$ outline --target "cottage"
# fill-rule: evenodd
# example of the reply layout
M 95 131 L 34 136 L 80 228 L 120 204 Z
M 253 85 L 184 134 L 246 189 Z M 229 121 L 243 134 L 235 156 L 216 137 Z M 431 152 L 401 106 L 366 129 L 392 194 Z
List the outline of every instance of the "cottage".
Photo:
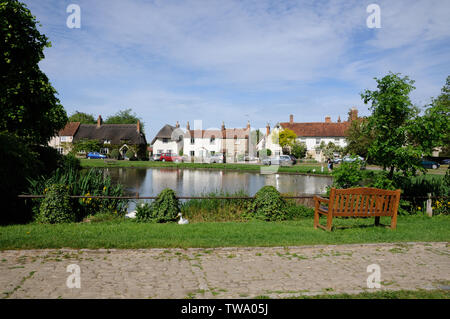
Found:
M 113 149 L 117 149 L 121 157 L 124 158 L 127 151 L 132 150 L 136 156 L 145 157 L 147 145 L 145 135 L 141 130 L 139 119 L 136 124 L 104 124 L 100 114 L 97 120 L 97 124 L 81 124 L 78 122 L 69 122 L 64 129 L 59 132 L 59 134 L 50 141 L 49 145 L 58 149 L 62 154 L 66 154 L 73 149 L 73 144 L 88 140 L 96 140 L 100 145 L 100 152 L 104 154 L 110 154 Z
M 183 144 L 184 132 L 180 128 L 178 121 L 175 126 L 167 124 L 158 132 L 154 138 L 151 143 L 152 150 L 154 154 L 159 154 L 166 153 L 178 155 L 183 151 Z
M 184 152 L 190 161 L 203 162 L 210 156 L 220 154 L 225 156 L 225 162 L 236 162 L 244 159 L 244 156 L 248 155 L 250 147 L 249 145 L 250 127 L 250 123 L 248 123 L 246 128 L 225 128 L 225 124 L 223 122 L 221 129 L 211 129 L 207 130 L 197 129 L 191 130 L 188 121 L 184 138 Z
M 266 135 L 260 142 L 258 145 L 258 150 L 265 149 L 270 149 L 273 155 L 278 155 L 282 154 L 282 147 L 272 138 L 277 135 L 282 129 L 291 129 L 297 136 L 296 141 L 306 144 L 307 150 L 307 155 L 319 161 L 323 161 L 324 159 L 321 152 L 318 149 L 322 142 L 326 145 L 330 142 L 338 146 L 344 147 L 347 146 L 346 135 L 351 122 L 352 121 L 358 118 L 358 112 L 356 108 L 352 108 L 348 121 L 341 122 L 340 116 L 337 122 L 332 122 L 331 117 L 327 116 L 324 122 L 294 122 L 294 118 L 291 114 L 289 122 L 281 122 L 276 124 L 272 132 L 270 131 L 270 127 L 268 124 Z

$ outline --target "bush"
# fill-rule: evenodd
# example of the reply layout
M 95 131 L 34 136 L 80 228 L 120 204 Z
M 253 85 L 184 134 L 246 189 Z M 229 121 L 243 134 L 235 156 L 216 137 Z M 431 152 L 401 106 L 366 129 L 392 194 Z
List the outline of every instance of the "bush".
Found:
M 263 186 L 255 195 L 255 199 L 250 202 L 248 206 L 246 215 L 250 218 L 254 218 L 267 221 L 275 221 L 284 220 L 288 218 L 286 211 L 288 207 L 286 202 L 276 188 L 272 186 Z
M 73 154 L 69 154 L 67 155 L 62 157 L 60 165 L 60 168 L 66 171 L 73 169 L 73 170 L 77 171 L 81 169 L 81 162 L 79 158 L 78 158 Z
M 333 178 L 333 187 L 340 188 L 349 188 L 361 186 L 361 182 L 363 177 L 363 174 L 361 170 L 361 164 L 357 161 L 352 162 L 342 162 L 339 167 L 333 170 L 332 174 Z
M 131 160 L 131 159 L 135 158 L 135 152 L 130 149 L 126 152 L 126 157 Z
M 48 223 L 52 224 L 59 223 L 71 222 L 75 221 L 75 215 L 70 204 L 70 202 L 68 186 L 64 185 L 57 184 L 53 184 L 47 190 L 46 188 L 45 197 L 40 206 L 37 221 L 41 223 Z
M 110 158 L 115 159 L 119 159 L 120 154 L 118 150 L 117 149 L 113 149 L 110 153 Z
M 138 204 L 136 217 L 137 221 L 152 222 L 161 223 L 175 221 L 180 210 L 180 204 L 177 198 L 175 193 L 172 189 L 166 188 L 161 192 L 153 202 L 149 205 L 146 203 L 139 205 Z

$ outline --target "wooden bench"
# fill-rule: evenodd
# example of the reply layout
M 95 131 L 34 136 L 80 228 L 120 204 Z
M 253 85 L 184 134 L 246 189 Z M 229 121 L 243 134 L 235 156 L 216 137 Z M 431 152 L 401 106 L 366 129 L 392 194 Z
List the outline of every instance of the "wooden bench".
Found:
M 397 215 L 401 191 L 397 190 L 393 191 L 374 188 L 361 188 L 339 189 L 331 188 L 329 199 L 323 198 L 319 196 L 314 196 L 315 205 L 314 224 L 314 228 L 320 227 L 331 232 L 332 226 L 332 221 L 333 217 L 375 217 L 375 225 L 379 225 L 380 216 L 386 216 L 391 217 L 391 228 L 396 229 Z M 319 223 L 320 215 L 327 215 L 327 223 L 325 227 Z M 322 204 L 327 204 L 326 206 Z

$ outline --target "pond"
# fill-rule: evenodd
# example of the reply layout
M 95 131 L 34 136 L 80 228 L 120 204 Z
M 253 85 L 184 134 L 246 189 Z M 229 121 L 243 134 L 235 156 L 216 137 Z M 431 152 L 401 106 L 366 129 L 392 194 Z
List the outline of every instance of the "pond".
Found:
M 265 185 L 271 185 L 277 188 L 281 193 L 304 194 L 316 194 L 323 193 L 328 185 L 332 184 L 332 178 L 328 176 L 310 176 L 294 174 L 272 174 L 264 175 L 252 172 L 243 172 L 220 170 L 182 169 L 172 168 L 107 168 L 106 170 L 114 182 L 119 182 L 125 186 L 128 192 L 133 193 L 138 192 L 140 196 L 155 196 L 161 192 L 164 188 L 170 188 L 174 190 L 178 196 L 199 196 L 211 193 L 224 193 L 233 194 L 239 191 L 243 191 L 249 195 L 252 196 Z

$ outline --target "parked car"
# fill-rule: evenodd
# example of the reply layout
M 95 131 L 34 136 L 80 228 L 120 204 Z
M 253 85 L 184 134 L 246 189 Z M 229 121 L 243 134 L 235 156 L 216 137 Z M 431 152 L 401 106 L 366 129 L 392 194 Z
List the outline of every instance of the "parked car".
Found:
M 214 154 L 207 158 L 207 162 L 210 163 L 223 163 L 223 155 L 221 154 Z
M 334 158 L 333 163 L 336 164 L 340 164 L 342 162 L 342 158 Z
M 278 156 L 270 157 L 262 160 L 262 163 L 265 165 L 273 165 L 288 166 L 293 164 L 293 162 L 290 156 L 288 155 L 280 155 Z
M 183 157 L 174 154 L 168 153 L 162 153 L 160 156 L 159 161 L 166 162 L 183 162 Z
M 434 161 L 424 160 L 422 160 L 421 165 L 425 168 L 430 169 L 428 168 L 434 169 L 438 169 L 440 166 L 440 164 Z
M 344 162 L 353 162 L 357 160 L 359 160 L 363 162 L 364 162 L 364 158 L 360 156 L 346 156 L 341 160 Z
M 450 165 L 450 159 L 444 159 L 444 161 L 443 159 L 441 163 L 445 165 Z
M 91 159 L 105 159 L 106 157 L 106 155 L 101 154 L 97 152 L 89 152 L 86 156 L 86 158 Z

